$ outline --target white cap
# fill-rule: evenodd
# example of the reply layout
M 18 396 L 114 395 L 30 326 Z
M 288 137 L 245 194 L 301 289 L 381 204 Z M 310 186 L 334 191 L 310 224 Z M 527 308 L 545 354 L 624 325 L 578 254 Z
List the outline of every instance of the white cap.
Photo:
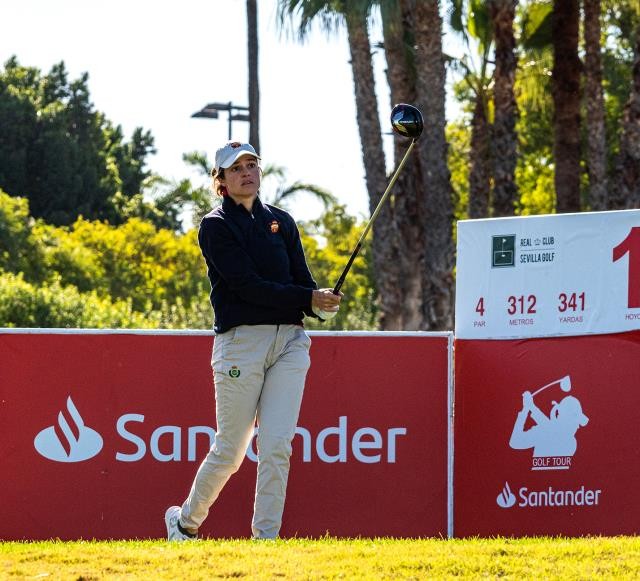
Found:
M 219 173 L 219 170 L 228 168 L 232 165 L 242 156 L 247 154 L 253 156 L 259 160 L 260 158 L 253 147 L 253 146 L 247 143 L 233 142 L 229 142 L 215 152 L 215 171 Z

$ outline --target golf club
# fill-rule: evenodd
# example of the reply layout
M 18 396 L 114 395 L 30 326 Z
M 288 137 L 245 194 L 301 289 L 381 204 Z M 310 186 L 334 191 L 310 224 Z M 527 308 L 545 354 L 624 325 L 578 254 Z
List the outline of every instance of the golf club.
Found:
M 567 375 L 557 380 L 551 382 L 532 393 L 532 397 L 534 397 L 541 392 L 555 384 L 559 384 L 562 391 L 564 392 L 568 392 L 572 389 L 570 376 Z
M 376 207 L 357 243 L 348 261 L 333 290 L 333 294 L 338 294 L 353 263 L 358 254 L 367 235 L 370 230 L 387 198 L 416 142 L 420 136 L 423 130 L 423 118 L 421 112 L 415 107 L 405 103 L 395 105 L 392 110 L 390 118 L 393 132 L 404 137 L 408 137 L 412 139 L 411 143 L 394 173 L 386 189 Z

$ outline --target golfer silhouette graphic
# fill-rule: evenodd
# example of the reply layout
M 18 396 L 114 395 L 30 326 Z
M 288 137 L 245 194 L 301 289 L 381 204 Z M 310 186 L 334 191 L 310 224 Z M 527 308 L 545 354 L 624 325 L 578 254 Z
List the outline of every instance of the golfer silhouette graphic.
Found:
M 534 396 L 539 390 L 533 394 L 527 390 L 523 394 L 523 406 L 516 419 L 509 444 L 512 449 L 524 449 L 533 448 L 533 457 L 566 456 L 572 456 L 578 447 L 575 435 L 579 428 L 586 426 L 589 420 L 583 413 L 581 405 L 578 399 L 570 395 L 565 397 L 559 402 L 553 402 L 552 408 L 548 417 L 534 404 Z M 529 416 L 536 424 L 525 431 L 525 424 Z M 563 387 L 564 392 L 568 390 Z

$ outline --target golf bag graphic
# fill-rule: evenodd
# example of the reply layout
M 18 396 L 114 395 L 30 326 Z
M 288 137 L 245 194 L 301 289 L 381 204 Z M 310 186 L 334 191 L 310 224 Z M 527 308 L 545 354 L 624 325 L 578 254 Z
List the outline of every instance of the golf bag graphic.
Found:
M 571 391 L 571 380 L 569 375 L 546 385 L 532 393 L 528 391 L 523 392 L 523 406 L 515 421 L 509 444 L 512 449 L 524 449 L 533 448 L 534 466 L 538 469 L 567 469 L 571 462 L 564 462 L 544 463 L 536 462 L 536 458 L 547 457 L 569 457 L 573 456 L 577 448 L 576 432 L 582 427 L 586 426 L 589 420 L 587 416 L 583 414 L 580 402 L 576 397 L 570 395 L 566 396 L 558 402 L 554 401 L 548 417 L 535 403 L 533 398 L 541 392 L 550 387 L 558 385 L 563 393 Z M 536 424 L 525 430 L 526 422 L 529 416 Z

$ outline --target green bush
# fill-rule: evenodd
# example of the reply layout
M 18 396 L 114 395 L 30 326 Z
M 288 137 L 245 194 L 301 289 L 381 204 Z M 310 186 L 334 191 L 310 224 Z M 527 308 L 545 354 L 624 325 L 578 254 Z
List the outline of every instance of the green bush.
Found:
M 157 326 L 158 315 L 152 315 L 133 311 L 130 299 L 112 302 L 107 298 L 102 298 L 94 291 L 82 293 L 74 286 L 62 286 L 58 280 L 52 284 L 34 285 L 25 281 L 22 274 L 2 273 L 0 277 L 0 325 L 5 327 L 84 328 L 152 328 Z
M 28 200 L 24 198 L 12 197 L 0 189 L 0 269 L 9 272 L 33 272 L 33 263 L 37 261 L 37 250 L 31 236 L 34 220 L 30 217 Z
M 319 287 L 332 287 L 338 280 L 365 226 L 346 213 L 345 206 L 335 205 L 322 215 L 319 219 L 305 224 L 300 235 L 310 269 Z M 354 262 L 342 290 L 344 296 L 338 314 L 332 319 L 324 323 L 312 318 L 306 318 L 305 325 L 312 330 L 336 330 L 340 329 L 359 330 L 372 330 L 377 328 L 376 289 L 373 280 L 371 253 L 371 237 L 365 240 L 362 250 Z
M 69 226 L 56 226 L 31 218 L 27 200 L 10 196 L 0 190 L 0 327 L 157 328 L 187 328 L 208 329 L 212 327 L 213 315 L 208 298 L 210 287 L 195 228 L 183 234 L 157 227 L 150 222 L 135 217 L 118 226 L 80 218 Z M 340 206 L 334 206 L 320 218 L 302 228 L 302 241 L 311 270 L 319 285 L 328 287 L 335 284 L 363 227 Z M 371 261 L 365 258 L 370 250 L 368 241 L 351 271 L 344 288 L 345 297 L 338 315 L 326 324 L 310 318 L 305 323 L 311 329 L 374 329 L 376 324 L 375 289 L 372 282 Z

